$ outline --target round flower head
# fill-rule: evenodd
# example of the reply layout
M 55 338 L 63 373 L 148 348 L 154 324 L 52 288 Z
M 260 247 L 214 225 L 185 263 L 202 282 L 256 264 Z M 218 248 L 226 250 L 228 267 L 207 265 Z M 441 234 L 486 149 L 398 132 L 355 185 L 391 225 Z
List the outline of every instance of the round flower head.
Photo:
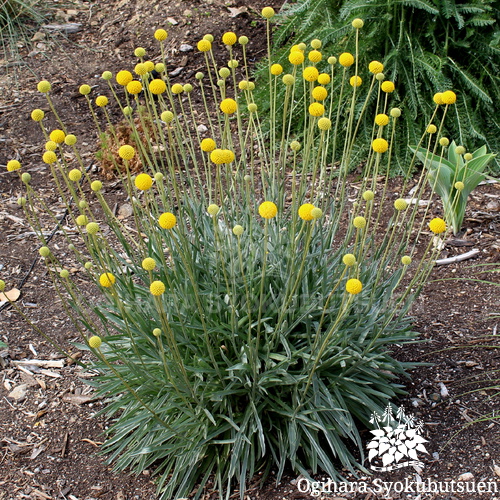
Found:
M 308 53 L 308 58 L 311 62 L 316 63 L 320 62 L 322 59 L 322 55 L 320 51 L 316 50 L 313 50 Z
M 440 218 L 435 218 L 430 221 L 429 225 L 429 229 L 435 234 L 440 234 L 446 231 L 446 224 L 444 220 Z
M 346 53 L 342 53 L 339 57 L 339 63 L 344 67 L 349 67 L 353 65 L 354 63 L 354 56 L 350 53 L 344 52 Z
M 94 349 L 99 349 L 102 343 L 101 338 L 98 336 L 92 336 L 88 341 L 89 347 L 93 348 Z
M 275 12 L 273 8 L 271 7 L 264 7 L 261 12 L 263 18 L 264 17 L 266 19 L 271 19 L 275 14 Z
M 77 182 L 80 180 L 82 176 L 82 172 L 78 169 L 73 169 L 68 173 L 68 177 L 71 181 L 76 182 Z
M 247 107 L 247 108 L 250 113 L 254 113 L 257 112 L 258 108 L 257 104 L 253 103 L 250 103 Z
M 226 45 L 230 46 L 234 45 L 237 41 L 237 37 L 235 33 L 233 32 L 226 32 L 222 37 L 222 42 Z
M 437 128 L 434 124 L 430 124 L 427 128 L 426 130 L 428 134 L 433 134 L 437 132 Z
M 162 73 L 164 72 L 166 68 L 164 63 L 156 63 L 154 67 L 154 70 L 158 73 Z
M 101 78 L 107 81 L 111 80 L 113 75 L 112 75 L 111 71 L 104 71 L 101 76 Z
M 54 141 L 53 141 L 50 140 L 45 143 L 45 147 L 46 151 L 56 151 L 58 146 Z
M 228 164 L 234 161 L 235 160 L 235 156 L 233 151 L 225 149 L 214 149 L 216 150 L 212 151 L 210 156 L 211 160 L 212 161 L 216 164 Z
M 42 121 L 45 115 L 44 111 L 40 109 L 34 109 L 31 113 L 31 117 L 34 121 L 38 122 Z
M 303 53 L 303 51 L 298 44 L 297 45 L 293 45 L 290 49 L 290 53 L 295 52 L 293 51 L 298 51 Z
M 79 93 L 82 95 L 87 95 L 91 92 L 91 88 L 89 85 L 85 84 L 84 84 L 79 87 Z
M 99 192 L 102 188 L 102 182 L 97 180 L 91 183 L 91 187 L 92 191 L 97 192 Z
M 22 197 L 18 198 L 17 202 L 19 206 L 24 207 L 26 205 L 27 201 L 25 197 Z
M 65 141 L 64 139 L 65 144 L 71 146 L 76 144 L 77 142 L 77 138 L 76 136 L 72 134 L 68 134 L 67 136 L 66 134 Z
M 129 160 L 133 158 L 135 154 L 135 150 L 132 146 L 128 145 L 124 145 L 119 148 L 118 153 L 120 157 L 121 158 L 125 160 Z
M 59 274 L 61 278 L 65 279 L 69 278 L 69 271 L 65 269 L 61 270 Z
M 207 209 L 208 214 L 212 216 L 216 216 L 219 212 L 220 209 L 219 208 L 216 204 L 210 204 Z
M 389 117 L 385 114 L 377 114 L 375 118 L 375 123 L 380 126 L 386 126 L 389 122 Z
M 214 140 L 210 138 L 207 138 L 202 140 L 200 146 L 202 151 L 207 152 L 212 152 L 215 148 L 216 150 L 216 144 Z
M 314 208 L 314 205 L 310 204 L 311 203 L 307 203 L 305 204 L 304 204 L 299 207 L 298 214 L 301 219 L 305 221 L 309 221 L 313 219 L 311 212 Z
M 23 183 L 28 184 L 31 180 L 31 174 L 30 174 L 26 172 L 21 175 L 21 179 Z
M 387 93 L 391 93 L 395 90 L 395 86 L 393 82 L 389 81 L 384 81 L 381 85 L 382 92 L 383 91 Z
M 50 140 L 58 144 L 62 144 L 64 141 L 66 135 L 65 134 L 62 130 L 56 129 L 57 130 L 53 130 L 50 134 Z
M 123 109 L 123 114 L 126 116 L 131 116 L 133 113 L 133 108 L 129 106 L 125 106 Z
M 115 276 L 111 273 L 107 272 L 100 275 L 99 280 L 100 285 L 106 288 L 110 288 L 113 284 L 115 284 L 116 280 Z
M 91 262 L 87 261 L 89 262 L 85 262 L 84 266 L 86 270 L 90 270 L 92 267 L 93 266 Z
M 328 64 L 332 65 L 332 66 L 336 64 L 337 62 L 337 58 L 334 56 L 330 56 L 327 61 L 328 61 Z
M 126 88 L 128 93 L 134 95 L 138 95 L 143 89 L 142 83 L 137 80 L 133 80 L 127 84 Z
M 8 172 L 12 172 L 20 169 L 21 167 L 21 165 L 19 161 L 17 160 L 9 160 L 7 164 L 7 170 Z
M 380 82 L 384 81 L 385 79 L 385 74 L 381 72 L 382 73 L 378 73 L 375 75 L 375 79 Z
M 249 90 L 249 82 L 246 80 L 241 80 L 238 84 L 239 89 L 242 90 Z
M 5 287 L 6 285 L 4 280 L 0 280 L 0 292 L 4 291 L 5 289 Z
M 97 234 L 99 231 L 99 224 L 94 222 L 91 222 L 86 225 L 86 230 L 88 234 L 93 235 Z
M 381 138 L 376 138 L 372 143 L 372 147 L 375 152 L 379 153 L 383 153 L 387 151 L 388 147 L 388 143 L 385 139 Z
M 164 177 L 163 173 L 159 172 L 158 172 L 154 174 L 154 180 L 159 183 L 163 181 Z
M 162 213 L 158 220 L 160 226 L 164 229 L 172 229 L 176 224 L 177 220 L 175 215 L 169 212 Z
M 163 282 L 159 281 L 153 281 L 150 285 L 150 293 L 154 296 L 159 296 L 163 294 L 165 292 L 166 288 Z
M 249 42 L 249 41 L 248 37 L 244 36 L 240 36 L 238 39 L 239 44 L 243 46 L 247 45 Z
M 399 211 L 404 211 L 408 207 L 408 203 L 403 199 L 401 198 L 394 200 L 394 208 Z
M 223 67 L 219 69 L 219 76 L 224 79 L 228 78 L 229 77 L 231 73 L 228 67 Z
M 134 55 L 139 58 L 144 57 L 146 53 L 146 51 L 145 49 L 141 47 L 137 47 L 134 51 Z
M 301 149 L 301 144 L 297 141 L 292 141 L 290 144 L 290 149 L 291 147 L 292 151 L 297 152 Z
M 359 87 L 362 83 L 362 79 L 358 76 L 355 75 L 350 78 L 350 82 L 349 82 L 352 87 Z
M 223 113 L 227 115 L 229 115 L 235 113 L 237 109 L 237 104 L 235 100 L 228 98 L 223 100 L 220 104 L 220 108 Z
M 167 38 L 168 34 L 166 30 L 162 29 L 157 29 L 154 34 L 155 39 L 159 41 L 163 41 Z
M 155 337 L 160 337 L 162 333 L 161 329 L 157 328 L 153 329 L 153 332 L 152 332 Z
M 107 97 L 105 96 L 98 96 L 95 101 L 96 105 L 99 107 L 105 107 L 109 102 Z
M 45 258 L 49 256 L 50 254 L 51 253 L 49 248 L 45 246 L 41 247 L 39 250 L 40 257 L 41 256 Z
M 163 111 L 160 116 L 161 120 L 165 122 L 166 123 L 171 123 L 174 117 L 173 113 L 170 111 Z
M 295 78 L 293 75 L 289 74 L 285 74 L 282 78 L 282 80 L 285 85 L 290 86 L 294 84 L 295 82 Z
M 232 69 L 236 69 L 239 65 L 239 64 L 238 60 L 232 59 L 228 61 L 228 67 Z
M 220 88 L 224 88 L 225 86 L 225 80 L 221 79 L 220 78 L 217 82 L 217 84 Z
M 211 46 L 212 46 L 211 42 L 205 39 L 202 39 L 204 40 L 200 40 L 197 44 L 197 47 L 200 52 L 207 52 L 211 50 Z
M 79 208 L 84 209 L 88 208 L 88 202 L 85 200 L 83 199 L 78 202 L 78 204 Z
M 135 185 L 139 190 L 144 191 L 149 190 L 152 186 L 153 180 L 149 175 L 145 173 L 140 173 L 135 179 Z
M 235 225 L 232 230 L 234 235 L 239 236 L 240 236 L 243 234 L 244 230 L 244 228 L 240 225 Z
M 464 183 L 460 181 L 457 181 L 454 185 L 455 189 L 458 191 L 462 191 L 465 187 Z
M 357 261 L 356 262 L 356 257 L 352 254 L 348 253 L 350 254 L 345 254 L 342 259 L 343 263 L 348 267 L 351 267 L 355 265 Z
M 120 85 L 125 86 L 133 80 L 133 76 L 131 75 L 133 74 L 128 71 L 124 70 L 117 72 L 116 78 L 116 82 Z
M 142 63 L 138 63 L 134 68 L 134 71 L 137 75 L 142 76 L 148 73 L 148 71 L 146 65 Z
M 303 53 L 301 51 L 295 50 L 290 53 L 288 58 L 290 63 L 296 66 L 301 64 L 303 63 L 305 58 Z
M 473 159 L 473 155 L 471 153 L 468 153 L 464 154 L 464 159 L 465 161 L 469 161 Z
M 363 199 L 366 201 L 371 201 L 373 200 L 375 195 L 373 191 L 369 190 L 366 190 L 362 195 Z
M 323 214 L 323 212 L 320 208 L 316 207 L 314 207 L 311 211 L 311 215 L 314 220 L 321 218 Z
M 76 219 L 76 224 L 79 226 L 86 226 L 89 222 L 88 223 L 88 218 L 86 215 L 80 214 Z
M 397 108 L 392 108 L 390 111 L 390 113 L 391 117 L 395 118 L 399 118 L 401 115 L 401 109 Z
M 459 155 L 464 155 L 466 151 L 465 147 L 463 146 L 457 146 L 455 149 L 455 153 Z
M 307 46 L 305 43 L 302 42 L 297 45 L 298 50 L 302 51 L 303 53 L 306 50 Z
M 37 88 L 39 92 L 43 93 L 47 93 L 51 90 L 51 86 L 50 82 L 46 81 L 47 80 L 42 80 L 37 84 Z
M 182 85 L 177 83 L 177 84 L 172 85 L 172 87 L 171 89 L 173 94 L 179 94 L 183 93 L 184 90 Z
M 144 269 L 147 271 L 151 271 L 155 269 L 156 265 L 156 261 L 152 258 L 148 257 L 143 260 L 141 265 L 143 269 Z
M 411 264 L 412 258 L 408 256 L 403 256 L 401 259 L 402 264 L 406 266 Z
M 319 75 L 319 70 L 318 72 L 317 68 L 310 66 L 312 67 L 308 67 L 303 70 L 303 78 L 307 81 L 312 82 L 316 81 Z
M 309 114 L 315 117 L 319 117 L 323 115 L 325 111 L 325 109 L 323 105 L 319 103 L 311 103 L 309 107 Z
M 447 91 L 443 92 L 441 97 L 444 104 L 448 104 L 447 105 L 455 103 L 457 98 L 456 94 L 452 91 Z
M 357 29 L 361 29 L 364 25 L 364 24 L 363 20 L 357 18 L 353 20 L 351 24 L 352 24 L 353 28 Z
M 149 90 L 152 94 L 157 95 L 164 93 L 166 90 L 166 86 L 165 82 L 161 79 L 153 79 L 149 84 Z
M 382 72 L 384 68 L 384 65 L 378 61 L 373 61 L 369 63 L 369 71 L 373 74 L 377 74 Z
M 349 279 L 346 283 L 346 290 L 349 294 L 354 295 L 359 294 L 362 290 L 362 284 L 358 279 L 352 278 L 354 279 Z
M 438 105 L 443 105 L 444 103 L 442 97 L 443 94 L 438 92 L 439 93 L 435 93 L 433 97 L 433 101 Z
M 325 117 L 323 117 L 318 120 L 318 128 L 321 130 L 326 131 L 331 129 L 332 125 L 332 124 L 331 120 Z
M 273 64 L 270 69 L 272 75 L 277 76 L 279 76 L 283 71 L 283 67 L 279 64 Z
M 51 164 L 56 162 L 57 161 L 57 157 L 55 153 L 52 151 L 47 151 L 43 154 L 42 158 L 43 162 L 47 164 Z
M 358 229 L 362 229 L 366 227 L 366 220 L 365 218 L 361 216 L 358 216 L 354 218 L 353 223 L 354 227 Z
M 266 202 L 261 203 L 258 209 L 260 216 L 264 218 L 265 219 L 271 219 L 277 216 L 277 207 L 274 203 L 269 201 L 264 201 Z
M 198 72 L 195 74 L 195 78 L 200 81 L 205 77 L 203 76 L 205 76 L 203 72 Z
M 205 34 L 203 37 L 203 39 L 209 41 L 211 43 L 213 43 L 214 39 L 214 36 L 211 34 Z
M 322 44 L 321 40 L 317 39 L 313 39 L 310 44 L 313 49 L 318 50 L 321 48 Z

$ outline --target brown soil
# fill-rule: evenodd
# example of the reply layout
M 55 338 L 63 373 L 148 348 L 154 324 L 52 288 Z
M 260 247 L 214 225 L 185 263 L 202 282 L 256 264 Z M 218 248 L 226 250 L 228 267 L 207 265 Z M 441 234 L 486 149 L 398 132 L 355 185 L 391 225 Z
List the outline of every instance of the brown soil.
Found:
M 475 247 L 481 250 L 476 259 L 435 268 L 412 313 L 423 343 L 394 349 L 397 359 L 430 363 L 413 371 L 409 380 L 403 381 L 409 394 L 400 401 L 407 411 L 425 422 L 428 455 L 422 457 L 425 464 L 421 479 L 450 480 L 470 471 L 476 480 L 499 480 L 500 468 L 499 420 L 500 408 L 497 388 L 500 360 L 497 327 L 500 304 L 498 288 L 475 280 L 481 279 L 499 283 L 499 274 L 474 265 L 499 263 L 500 255 L 499 183 L 480 186 L 471 197 L 462 235 L 447 242 L 443 257 L 459 254 Z M 36 82 L 43 78 L 52 82 L 54 103 L 67 125 L 88 141 L 82 144 L 88 164 L 93 165 L 97 140 L 85 101 L 76 91 L 83 82 L 106 94 L 106 87 L 99 77 L 104 70 L 118 71 L 132 62 L 134 47 L 141 46 L 154 56 L 158 53 L 151 33 L 172 18 L 179 24 L 169 27 L 168 51 L 169 70 L 182 69 L 173 82 L 187 82 L 204 65 L 197 51 L 179 52 L 181 43 L 193 45 L 207 32 L 219 37 L 227 30 L 252 36 L 248 54 L 253 62 L 265 54 L 264 24 L 257 14 L 265 4 L 278 8 L 282 1 L 248 1 L 190 0 L 175 2 L 113 0 L 103 3 L 78 2 L 76 12 L 67 14 L 66 21 L 82 23 L 81 31 L 66 38 L 54 36 L 25 49 L 27 65 L 14 74 L 11 66 L 0 77 L 1 166 L 17 155 L 50 205 L 58 206 L 57 197 L 50 188 L 49 175 L 38 159 L 43 148 L 39 126 L 28 117 L 34 107 L 47 108 L 45 99 L 36 90 Z M 106 421 L 92 416 L 105 402 L 94 399 L 78 365 L 69 363 L 10 307 L 0 311 L 0 338 L 10 346 L 0 354 L 0 500 L 27 499 L 156 499 L 152 471 L 146 471 L 139 475 L 115 474 L 97 453 Z M 35 262 L 39 245 L 16 202 L 22 191 L 19 181 L 4 171 L 0 173 L 0 276 L 12 287 L 23 288 L 19 304 L 36 326 L 67 347 L 79 338 L 64 313 L 63 303 L 54 293 L 45 267 Z M 278 485 L 269 479 L 260 489 L 256 478 L 247 494 L 249 499 L 313 498 L 298 491 L 294 475 L 290 472 Z M 66 265 L 72 269 L 74 280 L 91 293 L 91 287 L 79 274 L 78 265 L 68 252 Z M 403 469 L 398 472 L 374 475 L 386 481 L 416 477 L 413 469 Z M 119 207 L 125 198 L 110 180 L 105 187 Z M 476 499 L 476 494 L 438 494 L 427 498 Z M 25 384 L 26 397 L 17 401 L 7 395 L 20 384 Z M 56 364 L 36 367 L 33 360 L 49 360 Z M 469 425 L 474 420 L 486 414 L 495 418 Z M 352 498 L 379 498 L 366 495 L 337 495 Z M 203 499 L 216 498 L 208 489 Z M 398 191 L 398 180 L 392 182 L 391 190 Z M 414 498 L 396 494 L 385 498 Z M 56 233 L 52 246 L 60 242 Z M 47 231 L 55 226 L 48 220 Z

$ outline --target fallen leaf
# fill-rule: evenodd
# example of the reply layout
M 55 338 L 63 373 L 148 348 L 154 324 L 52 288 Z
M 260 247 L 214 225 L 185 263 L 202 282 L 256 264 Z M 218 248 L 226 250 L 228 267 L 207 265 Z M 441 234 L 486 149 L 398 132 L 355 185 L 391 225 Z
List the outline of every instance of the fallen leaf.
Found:
M 16 288 L 14 288 L 8 291 L 9 292 L 0 293 L 0 302 L 8 301 L 13 302 L 17 301 L 20 296 L 21 292 Z
M 238 8 L 231 7 L 227 7 L 230 13 L 230 17 L 233 18 L 238 16 L 242 14 L 247 12 L 247 7 L 245 6 Z

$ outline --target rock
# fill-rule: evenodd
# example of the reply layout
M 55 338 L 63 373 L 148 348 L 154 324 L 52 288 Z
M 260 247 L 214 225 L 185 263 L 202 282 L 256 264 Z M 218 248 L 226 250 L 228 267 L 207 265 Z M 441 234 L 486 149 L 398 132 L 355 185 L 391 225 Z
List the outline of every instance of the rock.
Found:
M 21 402 L 22 401 L 26 398 L 26 394 L 27 384 L 21 384 L 13 389 L 8 395 L 9 398 L 13 399 L 17 402 Z
M 177 21 L 173 18 L 172 17 L 168 17 L 167 20 L 167 22 L 174 26 L 179 24 L 178 21 Z
M 38 42 L 45 39 L 46 35 L 46 33 L 38 31 L 38 32 L 35 33 L 32 38 L 31 41 L 36 42 Z
M 205 125 L 201 124 L 199 126 L 198 124 L 197 131 L 200 133 L 204 133 L 208 131 L 208 129 Z
M 192 15 L 192 11 L 190 9 L 186 9 L 185 11 L 184 9 L 183 16 L 186 17 L 191 17 Z
M 473 479 L 474 477 L 475 476 L 471 473 L 469 472 L 461 474 L 458 478 L 458 481 L 469 481 Z
M 189 52 L 194 50 L 194 47 L 188 44 L 181 44 L 180 49 L 178 49 L 182 52 Z

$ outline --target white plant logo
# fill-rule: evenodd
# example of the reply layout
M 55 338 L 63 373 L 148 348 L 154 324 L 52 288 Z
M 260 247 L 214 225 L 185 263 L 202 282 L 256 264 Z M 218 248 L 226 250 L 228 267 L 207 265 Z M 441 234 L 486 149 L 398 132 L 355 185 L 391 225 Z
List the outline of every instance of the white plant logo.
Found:
M 389 404 L 383 414 L 373 413 L 369 422 L 378 427 L 370 431 L 375 437 L 366 445 L 369 452 L 368 457 L 371 469 L 377 471 L 389 471 L 409 466 L 413 466 L 423 467 L 424 463 L 418 460 L 417 451 L 428 453 L 423 444 L 428 441 L 421 436 L 423 426 L 423 422 L 415 420 L 414 416 L 407 416 L 402 407 L 398 407 L 396 418 L 394 416 L 392 408 Z M 382 462 L 382 467 L 370 464 L 380 458 Z M 413 459 L 400 462 L 402 458 Z

